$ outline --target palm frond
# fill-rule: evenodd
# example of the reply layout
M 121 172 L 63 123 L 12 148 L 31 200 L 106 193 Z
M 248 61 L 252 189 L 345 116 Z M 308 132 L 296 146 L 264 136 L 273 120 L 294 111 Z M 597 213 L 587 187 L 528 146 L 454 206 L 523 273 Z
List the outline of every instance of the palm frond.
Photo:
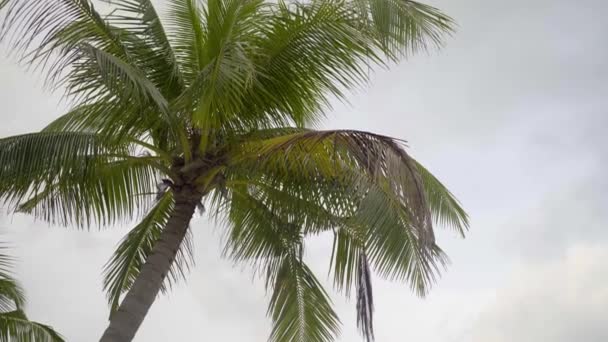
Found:
M 86 104 L 93 100 L 101 97 L 102 88 L 117 96 L 125 101 L 135 101 L 143 107 L 153 104 L 157 110 L 164 115 L 168 115 L 168 102 L 152 82 L 147 79 L 144 73 L 132 65 L 105 51 L 88 44 L 82 44 L 77 48 L 81 55 L 75 69 L 68 77 L 69 81 L 68 91 L 70 95 L 81 96 Z
M 340 323 L 322 286 L 302 260 L 303 247 L 301 228 L 279 213 L 274 212 L 261 201 L 247 193 L 246 189 L 240 188 L 233 192 L 229 216 L 230 230 L 226 252 L 235 260 L 251 263 L 259 273 L 265 275 L 267 288 L 273 289 L 268 312 L 274 323 L 270 341 L 332 341 L 339 332 Z
M 412 159 L 397 141 L 388 137 L 361 131 L 322 131 L 300 130 L 302 131 L 259 140 L 252 139 L 242 144 L 234 153 L 233 162 L 237 164 L 244 162 L 251 168 L 262 168 L 276 174 L 297 172 L 303 177 L 315 177 L 320 175 L 331 179 L 343 175 L 345 169 L 351 171 L 351 182 L 360 181 L 371 183 L 387 194 L 408 216 L 409 221 L 421 239 L 432 242 L 434 239 L 432 227 L 431 214 L 428 208 L 421 178 Z M 365 191 L 365 183 L 358 187 L 360 191 Z
M 183 91 L 183 80 L 177 59 L 169 41 L 163 24 L 154 6 L 150 0 L 103 0 L 111 5 L 114 9 L 107 19 L 110 24 L 130 33 L 130 37 L 138 37 L 126 43 L 132 56 L 136 58 L 141 69 L 147 72 L 147 76 L 162 92 L 169 101 Z
M 420 163 L 416 162 L 416 167 L 421 176 L 423 186 L 434 221 L 442 226 L 450 227 L 457 231 L 463 238 L 469 227 L 469 223 L 468 216 L 458 201 L 454 196 L 438 179 L 425 168 Z
M 311 271 L 301 260 L 294 256 L 287 256 L 281 263 L 275 281 L 269 308 L 269 312 L 273 319 L 274 325 L 271 334 L 270 341 L 279 342 L 287 341 L 308 342 L 319 342 L 334 341 L 339 331 L 340 322 L 323 287 L 314 276 Z
M 351 0 L 352 7 L 357 14 L 363 29 L 376 38 L 380 44 L 380 50 L 390 58 L 396 61 L 405 55 L 406 56 L 422 50 L 426 50 L 430 47 L 437 47 L 441 45 L 445 37 L 453 32 L 454 20 L 436 8 L 419 2 L 407 0 Z
M 151 252 L 172 212 L 174 203 L 172 193 L 168 190 L 149 212 L 146 217 L 125 236 L 104 269 L 104 289 L 107 293 L 111 314 L 117 310 L 121 295 L 130 289 Z M 193 261 L 191 234 L 189 231 L 176 256 L 165 285 L 162 289 L 163 293 L 173 283 L 185 277 L 186 273 Z
M 255 65 L 258 74 L 244 105 L 248 110 L 246 114 L 254 117 L 256 124 L 270 126 L 284 126 L 294 123 L 299 127 L 315 123 L 323 112 L 330 107 L 330 98 L 335 97 L 344 100 L 344 91 L 366 82 L 369 65 L 381 63 L 380 59 L 373 48 L 376 44 L 374 39 L 361 30 L 355 19 L 351 10 L 340 1 L 314 1 L 309 3 L 297 3 L 288 5 L 282 2 L 273 8 L 264 34 L 259 43 L 260 49 Z
M 22 288 L 12 275 L 13 263 L 13 258 L 1 252 L 6 248 L 0 244 L 0 312 L 13 310 L 16 308 L 21 308 L 25 303 L 25 296 Z
M 19 310 L 8 312 L 4 312 L 0 313 L 0 342 L 10 342 L 14 341 L 27 342 L 65 342 L 62 336 L 56 332 L 49 326 L 28 320 L 24 312 Z
M 140 210 L 147 208 L 153 196 L 144 195 L 154 193 L 159 170 L 154 157 L 131 157 L 132 147 L 128 144 L 104 141 L 94 134 L 78 132 L 42 132 L 0 139 L 0 198 L 15 209 L 31 213 L 47 221 L 62 224 L 74 223 L 80 226 L 88 226 L 93 222 L 103 225 L 110 224 L 118 220 L 129 219 Z
M 203 13 L 196 0 L 170 0 L 168 5 L 170 10 L 167 22 L 167 35 L 172 46 L 186 85 L 189 85 L 195 78 L 198 73 L 205 65 L 203 57 L 204 53 L 203 48 L 205 41 L 204 31 L 205 29 L 202 19 Z
M 25 302 L 25 298 L 23 290 L 19 284 L 14 279 L 8 278 L 0 278 L 0 312 L 14 310 L 12 309 L 24 307 L 23 306 Z
M 370 342 L 374 340 L 373 321 L 374 304 L 373 303 L 373 295 L 371 279 L 371 272 L 365 253 L 361 253 L 359 256 L 357 272 L 357 325 L 359 328 L 362 335 Z
M 73 61 L 79 45 L 85 43 L 119 56 L 126 56 L 127 52 L 118 35 L 96 10 L 90 0 L 65 0 L 61 1 L 45 0 L 5 0 L 0 10 L 2 17 L 2 25 L 0 29 L 0 40 L 7 40 L 16 52 L 23 56 L 26 63 L 40 65 L 48 70 L 49 81 L 53 83 L 61 79 L 65 70 Z
M 227 187 L 237 184 L 255 201 L 299 226 L 307 234 L 333 229 L 335 236 L 332 258 L 335 287 L 349 295 L 353 286 L 357 287 L 358 324 L 362 334 L 369 340 L 373 340 L 373 298 L 370 273 L 372 267 L 381 277 L 406 281 L 418 295 L 426 294 L 447 261 L 446 257 L 434 242 L 433 221 L 440 223 L 450 222 L 441 217 L 460 217 L 466 225 L 466 218 L 458 205 L 435 178 L 419 170 L 419 164 L 405 152 L 400 141 L 370 133 L 354 131 L 316 131 L 288 129 L 282 133 L 280 128 L 246 136 L 230 161 L 237 167 L 234 175 L 227 174 Z M 261 247 L 255 238 L 266 240 L 273 233 L 258 234 L 254 228 L 244 233 L 251 239 L 243 245 Z M 233 194 L 232 201 L 237 203 Z
M 365 233 L 365 246 L 368 257 L 375 271 L 382 277 L 395 280 L 406 280 L 417 295 L 424 296 L 436 280 L 443 266 L 447 263 L 447 259 L 441 250 L 434 242 L 419 236 L 403 207 L 396 202 L 382 190 L 371 188 L 361 202 L 356 215 L 352 218 L 348 224 L 354 226 L 361 225 L 366 228 Z
M 256 32 L 260 31 L 259 27 L 265 24 L 265 17 L 261 13 L 264 2 L 259 0 L 239 1 L 212 0 L 207 3 L 207 7 L 205 12 L 206 34 L 204 49 L 204 67 L 200 72 L 193 86 L 199 96 L 196 110 L 193 115 L 193 122 L 205 132 L 218 130 L 228 122 L 241 118 L 236 115 L 242 115 L 243 109 L 242 104 L 243 98 L 252 82 L 255 75 L 255 68 L 251 59 L 256 53 Z
M 6 254 L 2 253 L 0 253 L 0 277 L 5 278 L 10 278 L 11 276 L 11 271 L 13 267 L 13 258 L 12 258 Z M 0 251 L 5 249 L 5 247 L 1 245 L 0 246 Z

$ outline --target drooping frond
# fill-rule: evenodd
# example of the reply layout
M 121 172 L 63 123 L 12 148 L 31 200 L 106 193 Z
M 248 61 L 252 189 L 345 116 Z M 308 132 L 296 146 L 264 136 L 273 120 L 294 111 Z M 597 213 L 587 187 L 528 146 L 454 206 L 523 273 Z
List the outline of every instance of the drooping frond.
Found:
M 274 342 L 292 341 L 303 342 L 319 342 L 334 341 L 339 329 L 340 322 L 323 287 L 314 276 L 309 268 L 299 259 L 294 256 L 288 256 L 282 260 L 274 285 L 269 310 L 274 322 L 270 340 Z
M 125 236 L 104 269 L 104 289 L 107 293 L 111 314 L 117 310 L 120 303 L 121 295 L 130 289 L 160 236 L 165 225 L 172 212 L 174 203 L 172 193 L 168 190 L 150 211 L 145 218 Z M 191 235 L 190 231 L 182 243 L 174 261 L 165 285 L 161 290 L 165 291 L 167 286 L 184 277 L 193 261 Z
M 124 219 L 131 219 L 138 211 L 146 209 L 153 198 L 159 170 L 155 157 L 131 157 L 132 146 L 119 142 L 115 144 L 102 139 L 95 134 L 78 132 L 41 132 L 0 139 L 0 198 L 14 209 L 31 213 L 47 221 L 62 224 L 74 223 L 80 226 L 89 226 L 92 222 L 104 225 Z
M 373 295 L 371 279 L 371 272 L 365 253 L 361 253 L 359 256 L 357 272 L 357 325 L 359 328 L 362 335 L 370 342 L 374 340 L 373 321 L 374 304 L 373 303 Z
M 64 342 L 63 338 L 49 326 L 28 320 L 25 314 L 21 309 L 9 312 L 0 312 L 0 342 L 11 342 L 15 341 L 24 342 Z
M 303 246 L 301 228 L 279 212 L 275 212 L 262 201 L 249 194 L 244 186 L 233 191 L 230 207 L 229 218 L 230 233 L 227 239 L 227 253 L 235 260 L 250 263 L 266 278 L 266 285 L 272 292 L 268 313 L 272 317 L 274 324 L 270 341 L 281 341 L 332 341 L 339 332 L 340 323 L 323 288 L 302 260 Z
M 251 139 L 239 146 L 233 158 L 234 164 L 251 163 L 251 168 L 263 167 L 268 171 L 276 174 L 297 172 L 306 177 L 320 176 L 332 179 L 341 176 L 351 176 L 350 182 L 364 182 L 357 188 L 361 191 L 366 191 L 365 183 L 369 183 L 383 192 L 408 215 L 411 226 L 422 240 L 434 241 L 430 212 L 428 208 L 421 178 L 412 159 L 396 140 L 380 135 L 358 131 L 320 131 L 300 130 L 302 131 L 259 140 Z M 350 171 L 350 175 L 344 171 Z
M 405 280 L 418 295 L 424 296 L 436 280 L 447 260 L 444 254 L 434 242 L 420 237 L 408 216 L 407 211 L 383 191 L 371 188 L 362 200 L 355 216 L 348 221 L 347 225 L 355 227 L 361 225 L 365 228 L 365 245 L 368 258 L 375 271 L 384 278 L 395 280 Z
M 468 216 L 458 201 L 448 189 L 434 176 L 424 167 L 420 163 L 416 162 L 416 167 L 421 176 L 423 185 L 431 212 L 433 216 L 434 221 L 442 226 L 451 227 L 459 233 L 463 238 L 469 226 Z
M 284 131 L 276 129 L 246 136 L 234 151 L 227 174 L 226 186 L 236 192 L 247 191 L 247 196 L 297 225 L 306 235 L 333 229 L 335 235 L 332 263 L 335 286 L 349 295 L 352 287 L 356 287 L 360 331 L 367 339 L 373 339 L 373 300 L 370 273 L 373 268 L 381 277 L 406 281 L 418 295 L 424 295 L 430 288 L 447 259 L 435 243 L 432 222 L 443 223 L 441 217 L 460 217 L 461 209 L 457 202 L 449 201 L 452 206 L 440 204 L 452 198 L 436 179 L 427 179 L 428 175 L 422 174 L 418 163 L 405 152 L 401 142 L 383 136 L 357 131 L 316 131 L 289 129 Z M 257 248 L 263 246 L 253 238 L 271 241 L 250 228 L 242 234 L 250 239 L 245 245 Z M 232 193 L 232 205 L 238 205 L 237 193 Z M 435 191 L 435 197 L 430 196 L 430 191 Z

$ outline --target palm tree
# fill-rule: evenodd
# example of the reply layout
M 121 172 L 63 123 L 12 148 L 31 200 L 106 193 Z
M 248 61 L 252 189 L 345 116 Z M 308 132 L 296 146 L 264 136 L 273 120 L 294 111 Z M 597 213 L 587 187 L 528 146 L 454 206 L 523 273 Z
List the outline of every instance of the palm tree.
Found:
M 0 254 L 0 342 L 9 342 L 13 341 L 28 342 L 64 342 L 63 338 L 49 326 L 28 320 L 23 308 L 25 304 L 25 298 L 23 290 L 17 281 L 11 275 L 12 258 L 5 254 L 1 253 Z M 4 249 L 0 245 L 0 253 Z
M 161 20 L 150 0 L 113 0 L 100 7 L 112 10 L 102 16 L 89 0 L 0 0 L 0 10 L 3 15 L 1 37 L 24 62 L 44 72 L 50 88 L 64 90 L 72 109 L 39 132 L 0 139 L 0 195 L 11 208 L 57 224 L 83 227 L 111 225 L 139 218 L 140 222 L 126 235 L 105 268 L 104 284 L 110 306 L 110 324 L 100 341 L 131 341 L 158 294 L 184 275 L 193 261 L 189 224 L 197 208 L 218 221 L 225 231 L 225 257 L 250 265 L 263 278 L 271 295 L 267 313 L 273 321 L 270 341 L 334 341 L 341 325 L 327 294 L 304 260 L 305 237 L 326 233 L 334 236 L 330 265 L 336 290 L 356 297 L 358 325 L 363 336 L 373 340 L 372 272 L 389 279 L 407 282 L 418 295 L 425 295 L 447 259 L 434 240 L 433 223 L 440 223 L 464 234 L 468 217 L 450 192 L 405 150 L 404 141 L 358 130 L 313 130 L 334 99 L 344 100 L 348 91 L 367 82 L 372 67 L 386 67 L 417 51 L 440 45 L 453 26 L 451 19 L 432 7 L 409 0 L 317 0 L 298 2 L 251 0 L 168 0 L 167 16 Z

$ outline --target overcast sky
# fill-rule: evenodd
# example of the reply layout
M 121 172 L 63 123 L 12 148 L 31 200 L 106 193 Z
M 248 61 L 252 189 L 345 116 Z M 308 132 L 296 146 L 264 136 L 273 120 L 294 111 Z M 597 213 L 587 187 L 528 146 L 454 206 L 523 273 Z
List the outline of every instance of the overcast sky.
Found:
M 430 2 L 457 19 L 459 30 L 441 51 L 415 57 L 389 71 L 376 72 L 372 85 L 356 92 L 348 105 L 336 105 L 324 127 L 363 129 L 407 139 L 415 157 L 427 166 L 458 196 L 472 218 L 471 231 L 464 241 L 448 231 L 440 231 L 438 240 L 453 262 L 426 299 L 415 298 L 406 285 L 375 280 L 377 342 L 472 342 L 608 341 L 605 319 L 608 315 L 608 139 L 608 26 L 606 1 L 512 0 L 435 0 Z M 0 229 L 14 247 L 13 253 L 20 258 L 18 272 L 29 297 L 28 312 L 31 318 L 51 324 L 71 341 L 95 341 L 106 327 L 108 309 L 101 288 L 101 269 L 128 226 L 96 233 L 47 226 L 26 216 L 1 216 Z M 197 265 L 187 281 L 156 302 L 135 339 L 141 342 L 182 341 L 265 341 L 271 328 L 265 316 L 267 300 L 260 281 L 255 281 L 247 270 L 236 268 L 219 257 L 219 233 L 212 223 L 198 217 L 191 225 L 195 235 Z M 0 137 L 38 130 L 62 112 L 57 96 L 42 92 L 40 78 L 24 71 L 2 52 L 0 56 Z M 307 258 L 321 279 L 325 279 L 331 247 L 324 236 L 308 243 Z M 340 342 L 357 341 L 354 304 L 333 295 L 344 326 Z

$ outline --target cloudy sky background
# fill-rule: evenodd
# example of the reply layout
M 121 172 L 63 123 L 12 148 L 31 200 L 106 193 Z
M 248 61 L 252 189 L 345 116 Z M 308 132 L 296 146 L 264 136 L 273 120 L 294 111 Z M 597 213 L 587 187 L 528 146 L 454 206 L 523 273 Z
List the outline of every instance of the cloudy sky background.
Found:
M 460 28 L 442 51 L 421 55 L 397 67 L 375 73 L 372 85 L 354 93 L 350 105 L 337 104 L 324 125 L 328 128 L 348 128 L 368 130 L 409 140 L 413 155 L 431 169 L 459 197 L 471 216 L 472 229 L 464 241 L 447 230 L 438 234 L 439 242 L 453 262 L 426 300 L 414 297 L 405 285 L 375 280 L 377 341 L 477 342 L 608 341 L 608 331 L 604 321 L 608 314 L 608 194 L 608 114 L 608 61 L 606 3 L 600 0 L 563 1 L 429 0 L 457 20 Z M 95 341 L 107 324 L 107 306 L 101 288 L 101 268 L 128 227 L 90 232 L 51 227 L 23 215 L 0 216 L 0 230 L 19 259 L 18 273 L 29 297 L 28 311 L 31 318 L 51 324 L 71 341 Z M 265 316 L 266 300 L 261 281 L 256 281 L 246 269 L 235 268 L 219 257 L 219 230 L 202 217 L 191 223 L 195 236 L 197 265 L 187 281 L 156 302 L 135 341 L 265 341 L 271 326 Z M 39 76 L 24 71 L 4 53 L 0 54 L 0 137 L 38 130 L 63 111 L 56 95 L 44 93 Z M 325 236 L 307 244 L 307 258 L 322 280 L 326 277 L 331 244 Z M 354 304 L 334 295 L 335 303 L 344 324 L 340 342 L 357 341 Z

